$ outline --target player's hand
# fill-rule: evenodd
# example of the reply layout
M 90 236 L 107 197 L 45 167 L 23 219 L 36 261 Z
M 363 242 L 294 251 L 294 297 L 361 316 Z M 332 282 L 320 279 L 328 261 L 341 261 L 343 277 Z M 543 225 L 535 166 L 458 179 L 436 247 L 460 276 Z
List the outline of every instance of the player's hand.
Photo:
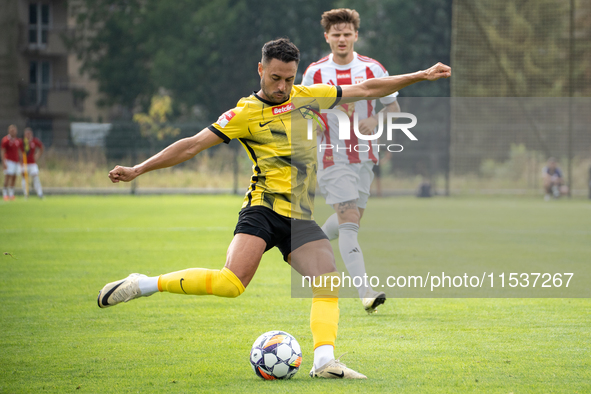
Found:
M 425 71 L 425 79 L 431 81 L 435 81 L 441 78 L 449 78 L 451 75 L 451 67 L 441 63 L 438 63 L 426 70 Z
M 360 133 L 364 135 L 371 135 L 373 134 L 375 129 L 378 124 L 378 122 L 374 117 L 370 117 L 359 121 L 358 128 Z
M 113 183 L 117 183 L 121 181 L 126 182 L 130 182 L 138 176 L 137 172 L 135 168 L 131 167 L 116 166 L 114 169 L 109 172 L 109 177 Z

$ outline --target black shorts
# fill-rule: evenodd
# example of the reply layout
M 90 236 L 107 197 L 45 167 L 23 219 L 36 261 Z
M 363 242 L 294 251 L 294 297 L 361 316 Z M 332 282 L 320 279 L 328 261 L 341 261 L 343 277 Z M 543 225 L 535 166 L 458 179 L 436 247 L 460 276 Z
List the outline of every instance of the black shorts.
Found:
M 282 254 L 285 261 L 287 262 L 288 256 L 292 251 L 307 243 L 322 239 L 328 239 L 322 230 L 314 220 L 302 220 L 294 219 L 283 216 L 264 206 L 253 206 L 242 209 L 239 214 L 239 219 L 234 232 L 234 235 L 241 233 L 253 235 L 263 239 L 267 244 L 265 252 L 277 245 Z

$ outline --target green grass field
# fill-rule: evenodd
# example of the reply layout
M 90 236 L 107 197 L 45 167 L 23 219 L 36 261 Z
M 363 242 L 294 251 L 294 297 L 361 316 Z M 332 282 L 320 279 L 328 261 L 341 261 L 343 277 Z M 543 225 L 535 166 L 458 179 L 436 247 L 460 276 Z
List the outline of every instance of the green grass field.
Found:
M 342 299 L 337 355 L 348 352 L 342 361 L 370 377 L 367 381 L 321 381 L 308 378 L 313 358 L 309 319 L 310 300 L 290 298 L 290 270 L 276 249 L 266 254 L 253 281 L 243 295 L 234 300 L 161 294 L 104 310 L 98 309 L 95 297 L 104 284 L 136 272 L 154 275 L 191 267 L 221 268 L 233 230 L 242 198 L 227 196 L 122 197 L 53 197 L 0 204 L 0 319 L 0 393 L 76 392 L 97 393 L 280 392 L 317 393 L 356 392 L 591 392 L 591 300 L 583 298 L 543 299 L 466 299 L 389 299 L 376 315 L 366 316 L 357 299 Z M 400 245 L 399 258 L 412 264 L 428 259 L 438 259 L 443 266 L 460 259 L 497 259 L 509 262 L 519 259 L 549 258 L 591 262 L 591 204 L 583 200 L 544 202 L 539 199 L 418 199 L 402 198 L 395 200 L 372 200 L 369 207 L 377 213 L 394 206 L 393 236 L 388 242 Z M 291 381 L 261 381 L 251 370 L 248 357 L 251 344 L 262 332 L 275 329 L 287 330 L 299 340 L 303 351 L 303 365 Z M 370 243 L 378 235 L 361 231 L 361 242 Z M 324 207 L 318 215 L 321 220 L 330 212 Z

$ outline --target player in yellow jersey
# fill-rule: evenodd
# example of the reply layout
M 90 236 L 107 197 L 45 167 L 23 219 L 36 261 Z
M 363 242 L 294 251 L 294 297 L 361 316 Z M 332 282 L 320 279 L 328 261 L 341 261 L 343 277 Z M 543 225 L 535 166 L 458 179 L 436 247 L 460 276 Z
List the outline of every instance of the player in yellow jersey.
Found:
M 158 292 L 229 297 L 236 297 L 243 293 L 255 274 L 263 253 L 277 245 L 286 262 L 302 275 L 315 278 L 312 284 L 313 296 L 310 323 L 314 344 L 314 364 L 310 375 L 314 377 L 335 378 L 367 378 L 334 358 L 334 347 L 339 321 L 338 290 L 331 287 L 330 277 L 337 275 L 332 248 L 325 234 L 312 219 L 312 206 L 308 195 L 315 185 L 315 149 L 310 156 L 303 155 L 294 162 L 291 134 L 292 130 L 289 114 L 302 109 L 292 101 L 297 98 L 309 108 L 315 109 L 329 108 L 340 102 L 351 102 L 366 97 L 382 97 L 422 80 L 434 80 L 451 75 L 451 68 L 440 63 L 426 70 L 410 74 L 372 79 L 360 84 L 341 87 L 337 86 L 319 85 L 308 87 L 294 85 L 299 59 L 299 49 L 287 39 L 283 38 L 267 42 L 263 47 L 258 70 L 261 80 L 261 90 L 239 101 L 235 108 L 225 113 L 213 124 L 192 137 L 181 139 L 142 163 L 133 167 L 117 166 L 108 174 L 112 182 L 129 181 L 146 172 L 176 165 L 189 159 L 207 148 L 237 138 L 244 146 L 253 162 L 253 174 L 227 255 L 225 266 L 220 270 L 194 268 L 153 277 L 137 274 L 106 285 L 98 294 L 98 305 L 102 308 Z

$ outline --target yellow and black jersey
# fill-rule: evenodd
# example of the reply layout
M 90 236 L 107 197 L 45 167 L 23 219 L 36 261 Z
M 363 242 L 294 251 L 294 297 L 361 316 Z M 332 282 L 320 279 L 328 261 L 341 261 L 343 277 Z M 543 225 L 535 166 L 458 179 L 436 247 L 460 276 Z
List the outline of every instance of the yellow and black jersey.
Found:
M 341 87 L 320 84 L 311 86 L 293 86 L 289 99 L 281 104 L 275 104 L 261 98 L 255 93 L 240 100 L 235 108 L 224 113 L 208 128 L 227 143 L 232 139 L 238 139 L 244 147 L 253 163 L 253 175 L 242 207 L 265 206 L 286 217 L 309 220 L 313 218 L 313 198 L 315 193 L 317 161 L 316 137 L 309 139 L 307 133 L 307 121 L 312 113 L 318 113 L 320 109 L 332 108 L 339 102 L 341 95 Z

